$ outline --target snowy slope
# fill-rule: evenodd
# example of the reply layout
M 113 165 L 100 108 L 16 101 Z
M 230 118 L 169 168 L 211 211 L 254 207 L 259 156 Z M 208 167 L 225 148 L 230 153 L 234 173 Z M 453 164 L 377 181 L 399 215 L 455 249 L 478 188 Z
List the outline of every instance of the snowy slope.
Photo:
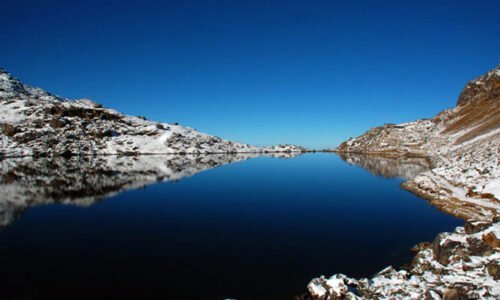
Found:
M 149 154 L 194 153 L 244 153 L 279 152 L 302 152 L 305 148 L 289 145 L 282 145 L 261 148 L 245 144 L 233 142 L 199 132 L 194 129 L 173 124 L 149 121 L 144 118 L 124 115 L 114 110 L 106 108 L 88 99 L 72 100 L 53 95 L 42 90 L 25 85 L 0 68 L 0 156 L 8 157 L 19 156 L 47 156 L 58 155 L 62 156 L 81 155 L 121 154 L 126 155 Z

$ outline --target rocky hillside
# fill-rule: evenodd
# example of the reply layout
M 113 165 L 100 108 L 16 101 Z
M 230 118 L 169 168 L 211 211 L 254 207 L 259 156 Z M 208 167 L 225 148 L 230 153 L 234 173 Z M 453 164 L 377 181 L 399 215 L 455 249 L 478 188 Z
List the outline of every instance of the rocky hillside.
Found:
M 71 100 L 51 94 L 41 89 L 25 85 L 8 73 L 0 69 L 0 157 L 39 156 L 57 156 L 119 154 L 127 155 L 146 154 L 199 153 L 229 153 L 296 152 L 305 151 L 305 148 L 289 145 L 283 145 L 261 148 L 229 141 L 199 132 L 193 129 L 175 124 L 152 122 L 143 117 L 127 116 L 87 99 Z
M 413 191 L 427 199 L 445 211 L 465 219 L 490 219 L 499 213 L 500 205 L 500 170 L 499 166 L 500 148 L 500 66 L 469 82 L 459 96 L 456 107 L 441 112 L 434 118 L 396 125 L 388 124 L 370 130 L 361 136 L 344 142 L 336 149 L 340 153 L 361 153 L 388 156 L 419 156 L 430 157 L 435 168 L 422 174 L 402 185 L 406 188 Z
M 442 111 L 436 117 L 402 124 L 387 124 L 383 126 L 374 128 L 360 136 L 342 143 L 336 150 L 342 152 L 380 154 L 395 156 L 405 155 L 412 156 L 418 156 L 441 155 L 446 152 L 452 151 L 462 145 L 479 137 L 497 136 L 500 128 L 500 66 L 482 76 L 467 83 L 459 97 L 455 108 Z
M 459 227 L 452 233 L 440 233 L 432 243 L 421 243 L 413 248 L 417 254 L 407 269 L 398 271 L 391 267 L 386 268 L 371 278 L 355 279 L 338 273 L 328 278 L 323 276 L 312 280 L 308 286 L 308 293 L 304 298 L 311 299 L 500 299 L 500 293 L 500 104 L 500 68 L 499 67 L 468 83 L 460 95 L 456 107 L 442 112 L 434 118 L 396 125 L 388 124 L 370 130 L 361 136 L 342 143 L 336 150 L 343 155 L 351 153 L 371 154 L 397 158 L 421 156 L 429 158 L 432 164 L 431 169 L 423 171 L 404 183 L 403 187 L 427 199 L 441 210 L 466 220 L 465 227 Z M 357 160 L 353 163 L 361 165 L 366 164 L 366 160 Z

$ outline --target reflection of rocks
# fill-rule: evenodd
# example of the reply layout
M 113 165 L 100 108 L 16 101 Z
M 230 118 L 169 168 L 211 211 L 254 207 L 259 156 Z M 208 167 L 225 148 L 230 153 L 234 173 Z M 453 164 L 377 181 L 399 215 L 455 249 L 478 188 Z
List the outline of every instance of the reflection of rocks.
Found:
M 345 161 L 350 164 L 354 164 L 366 169 L 376 176 L 381 176 L 389 178 L 395 178 L 397 177 L 405 179 L 410 179 L 415 177 L 421 173 L 430 169 L 431 167 L 429 160 L 421 157 L 398 157 L 396 158 L 384 157 L 362 154 L 339 153 L 339 156 Z
M 307 152 L 300 152 L 294 151 L 292 152 L 267 152 L 262 154 L 261 156 L 276 158 L 284 159 L 295 158 Z
M 125 190 L 142 187 L 156 182 L 178 180 L 218 166 L 251 158 L 258 156 L 258 154 L 221 154 L 217 155 L 149 155 L 130 157 L 110 156 L 59 158 L 43 158 L 37 159 L 29 157 L 0 160 L 0 188 L 2 192 L 0 196 L 0 227 L 10 224 L 15 218 L 27 208 L 36 205 L 58 203 L 86 206 L 90 205 L 101 199 Z M 293 157 L 299 153 L 270 153 L 265 156 L 276 157 Z

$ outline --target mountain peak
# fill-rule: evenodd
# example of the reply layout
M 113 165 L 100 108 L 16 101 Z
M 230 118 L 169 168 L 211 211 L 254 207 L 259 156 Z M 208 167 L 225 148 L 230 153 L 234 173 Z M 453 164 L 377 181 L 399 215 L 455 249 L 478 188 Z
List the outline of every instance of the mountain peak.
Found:
M 26 94 L 26 90 L 24 86 L 21 82 L 6 71 L 4 69 L 0 68 L 0 97 L 10 98 L 11 97 L 15 96 L 20 93 L 25 94 Z
M 496 66 L 496 67 L 485 74 L 474 79 L 468 82 L 460 94 L 457 102 L 457 106 L 462 106 L 472 101 L 479 101 L 487 99 L 491 99 L 491 101 L 497 101 L 500 94 L 500 65 Z

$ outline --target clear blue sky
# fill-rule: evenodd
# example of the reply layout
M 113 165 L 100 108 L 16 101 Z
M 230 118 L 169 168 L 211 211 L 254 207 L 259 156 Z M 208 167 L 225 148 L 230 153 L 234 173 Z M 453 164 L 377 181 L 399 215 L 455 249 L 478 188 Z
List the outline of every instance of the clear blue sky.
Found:
M 95 1 L 0 1 L 0 65 L 25 82 L 69 98 L 87 97 L 128 114 L 144 115 L 153 120 L 180 123 L 224 138 L 255 144 L 293 143 L 317 148 L 334 146 L 349 137 L 359 135 L 371 127 L 390 122 L 401 122 L 432 116 L 442 109 L 453 106 L 460 91 L 467 81 L 496 66 L 500 61 L 500 1 L 174 1 Z

